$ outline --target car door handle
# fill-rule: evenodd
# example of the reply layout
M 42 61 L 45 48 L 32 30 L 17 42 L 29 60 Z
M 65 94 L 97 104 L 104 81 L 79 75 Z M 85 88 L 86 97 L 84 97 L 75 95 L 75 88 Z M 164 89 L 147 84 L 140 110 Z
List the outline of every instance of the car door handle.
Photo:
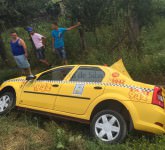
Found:
M 55 87 L 59 87 L 59 85 L 57 84 L 55 84 L 51 86 Z
M 103 87 L 97 86 L 95 87 L 94 88 L 94 89 L 99 90 L 103 89 L 101 88 Z

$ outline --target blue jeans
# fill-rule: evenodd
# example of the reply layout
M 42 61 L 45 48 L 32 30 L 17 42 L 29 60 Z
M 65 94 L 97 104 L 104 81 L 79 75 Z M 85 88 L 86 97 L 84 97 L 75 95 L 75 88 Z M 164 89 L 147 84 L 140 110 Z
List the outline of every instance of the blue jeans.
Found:
M 67 59 L 66 54 L 65 48 L 63 47 L 61 48 L 55 48 L 57 52 L 57 53 L 61 59 L 65 59 L 63 60 Z

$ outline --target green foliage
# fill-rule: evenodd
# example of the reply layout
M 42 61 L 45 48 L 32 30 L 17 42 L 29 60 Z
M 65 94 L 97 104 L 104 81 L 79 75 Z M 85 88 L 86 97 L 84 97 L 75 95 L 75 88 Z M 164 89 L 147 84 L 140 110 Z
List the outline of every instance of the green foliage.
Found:
M 72 31 L 65 33 L 65 45 L 68 57 L 69 64 L 97 64 L 102 65 L 106 64 L 110 65 L 112 64 L 121 58 L 125 61 L 126 67 L 130 73 L 133 79 L 140 81 L 146 82 L 152 84 L 162 84 L 165 80 L 164 74 L 165 72 L 164 67 L 165 69 L 164 63 L 165 65 L 164 58 L 165 56 L 164 51 L 165 47 L 164 46 L 164 19 L 162 19 L 151 28 L 149 29 L 143 29 L 140 40 L 141 40 L 143 44 L 142 49 L 143 56 L 139 58 L 133 50 L 129 50 L 125 48 L 126 46 L 124 43 L 119 47 L 112 50 L 112 46 L 115 42 L 117 38 L 118 31 L 114 30 L 113 26 L 107 26 L 101 27 L 96 30 L 97 38 L 97 42 L 95 38 L 95 34 L 88 32 L 85 35 L 87 42 L 88 47 L 84 54 L 81 53 L 80 44 L 80 40 L 79 35 L 77 30 Z M 60 61 L 57 55 L 54 54 L 51 49 L 51 31 L 50 29 L 51 23 L 40 22 L 32 25 L 37 33 L 38 32 L 43 35 L 47 37 L 46 56 L 50 63 L 52 63 L 54 66 L 61 65 Z M 28 39 L 28 35 L 26 31 L 22 28 L 16 28 L 20 37 L 24 39 L 28 46 L 29 55 L 29 59 L 34 73 L 37 73 L 46 69 L 36 60 L 35 53 L 29 40 Z M 8 56 L 8 58 L 12 64 L 13 68 L 16 65 L 11 55 L 9 43 L 11 38 L 9 36 L 10 30 L 2 35 L 5 43 Z M 19 75 L 15 74 L 11 71 L 7 71 L 10 69 L 5 69 L 1 74 L 1 80 L 5 80 Z M 60 25 L 64 26 L 67 22 L 66 23 L 62 17 L 61 20 Z M 150 78 L 147 77 L 150 76 Z
M 70 16 L 71 15 L 75 21 L 76 19 L 80 20 L 82 24 L 86 27 L 86 30 L 91 31 L 95 31 L 96 27 L 99 27 L 103 22 L 105 15 L 105 11 L 108 7 L 107 6 L 107 0 L 82 0 L 84 1 L 78 0 L 74 0 L 70 1 L 68 0 L 64 0 L 64 4 Z
M 51 18 L 58 19 L 59 14 L 60 16 L 61 11 L 60 2 L 62 1 L 58 0 L 51 0 L 47 2 L 46 6 L 46 10 L 49 15 L 53 17 Z
M 111 44 L 111 52 L 115 49 L 120 47 L 121 45 L 126 44 L 123 49 L 127 49 L 129 52 L 132 48 L 136 54 L 140 56 L 140 52 L 141 44 L 139 40 L 139 37 L 142 27 L 150 25 L 153 21 L 153 20 L 157 13 L 157 9 L 153 6 L 157 5 L 161 5 L 157 1 L 157 3 L 153 0 L 145 0 L 147 1 L 139 0 L 130 0 L 132 1 L 126 0 L 90 0 L 74 0 L 70 1 L 68 0 L 64 0 L 64 3 L 67 14 L 68 17 L 72 19 L 72 24 L 74 20 L 79 20 L 82 24 L 80 31 L 81 44 L 82 50 L 87 50 L 86 43 L 87 40 L 83 40 L 85 39 L 84 32 L 94 32 L 96 41 L 99 41 L 97 37 L 96 30 L 101 27 L 107 26 L 111 26 L 115 32 L 113 36 L 114 40 Z
M 94 30 L 101 25 L 105 23 L 108 24 L 112 24 L 118 19 L 125 19 L 127 22 L 130 16 L 137 20 L 139 24 L 141 27 L 148 24 L 148 23 L 152 21 L 152 18 L 154 13 L 153 4 L 153 0 L 144 0 L 146 1 L 140 0 L 125 1 L 121 0 L 110 0 L 112 1 L 106 0 L 83 0 L 85 1 L 77 0 L 68 1 L 70 0 L 64 0 L 64 4 L 69 14 L 75 19 L 79 19 L 86 28 L 87 30 L 92 31 Z
M 165 1 L 163 0 L 158 0 L 160 1 L 154 0 L 153 0 L 154 6 L 153 4 L 154 10 L 158 16 L 164 17 L 165 15 Z
M 19 76 L 18 72 L 16 69 L 12 69 L 8 70 L 10 69 L 5 70 L 7 69 L 4 69 L 0 70 L 0 84 L 3 84 L 1 83 L 9 79 Z
M 148 55 L 152 55 L 155 51 L 156 56 L 160 55 L 160 56 L 164 54 L 165 47 L 164 42 L 165 44 L 165 39 L 164 37 L 165 33 L 164 28 L 165 24 L 165 20 L 164 18 L 162 19 L 157 19 L 155 25 L 150 27 L 151 28 L 145 28 L 142 30 L 141 39 L 143 42 L 144 47 L 143 48 L 144 53 Z
M 130 12 L 130 16 L 131 15 L 137 19 L 139 23 L 140 27 L 144 27 L 142 26 L 147 25 L 151 22 L 155 12 L 154 11 L 153 6 L 154 8 L 153 1 L 154 0 L 134 0 L 132 1 L 126 1 L 128 2 L 127 4 L 127 8 Z
M 7 28 L 9 27 L 16 26 L 24 26 L 31 22 L 33 18 L 36 18 L 43 14 L 45 14 L 45 4 L 49 1 L 47 0 L 40 0 L 40 2 L 37 1 L 39 0 L 30 0 L 32 1 L 26 0 L 1 0 L 0 3 L 0 31 L 2 31 Z
M 0 120 L 1 127 L 0 130 L 0 144 L 1 150 L 5 150 L 9 149 L 14 150 L 20 150 L 24 149 L 31 150 L 76 150 L 115 150 L 140 150 L 138 149 L 144 150 L 148 149 L 149 150 L 164 149 L 165 144 L 165 135 L 159 136 L 149 135 L 135 132 L 128 135 L 128 137 L 124 143 L 119 144 L 111 145 L 96 141 L 95 139 L 90 138 L 88 130 L 89 126 L 84 126 L 79 123 L 55 120 L 44 118 L 44 116 L 39 116 L 35 114 L 27 112 L 21 111 L 13 111 L 7 116 L 1 117 Z M 35 122 L 38 121 L 39 127 Z

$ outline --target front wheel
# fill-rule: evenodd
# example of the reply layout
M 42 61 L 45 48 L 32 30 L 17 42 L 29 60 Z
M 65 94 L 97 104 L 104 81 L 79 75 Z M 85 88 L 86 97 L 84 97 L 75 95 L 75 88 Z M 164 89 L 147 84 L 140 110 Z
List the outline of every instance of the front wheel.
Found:
M 98 139 L 104 142 L 111 143 L 122 142 L 125 138 L 127 134 L 127 127 L 126 122 L 122 116 L 118 112 L 110 110 L 103 110 L 95 115 L 92 120 L 91 125 L 91 134 Z
M 0 96 L 0 115 L 2 115 L 8 113 L 15 105 L 15 98 L 13 93 L 9 92 L 6 92 L 1 95 Z

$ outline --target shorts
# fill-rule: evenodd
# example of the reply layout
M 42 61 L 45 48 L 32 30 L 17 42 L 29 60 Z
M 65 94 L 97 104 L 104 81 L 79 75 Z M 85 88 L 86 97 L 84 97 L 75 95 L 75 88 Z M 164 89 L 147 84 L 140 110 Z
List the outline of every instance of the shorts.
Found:
M 66 51 L 65 51 L 64 47 L 60 48 L 55 48 L 57 52 L 57 53 L 61 59 L 67 59 L 66 55 Z
M 42 47 L 36 50 L 36 55 L 37 59 L 42 60 L 46 59 L 45 58 L 45 49 Z
M 14 56 L 14 58 L 16 62 L 18 67 L 22 69 L 25 69 L 30 68 L 30 65 L 26 57 L 24 56 L 26 55 L 21 55 L 17 56 Z

